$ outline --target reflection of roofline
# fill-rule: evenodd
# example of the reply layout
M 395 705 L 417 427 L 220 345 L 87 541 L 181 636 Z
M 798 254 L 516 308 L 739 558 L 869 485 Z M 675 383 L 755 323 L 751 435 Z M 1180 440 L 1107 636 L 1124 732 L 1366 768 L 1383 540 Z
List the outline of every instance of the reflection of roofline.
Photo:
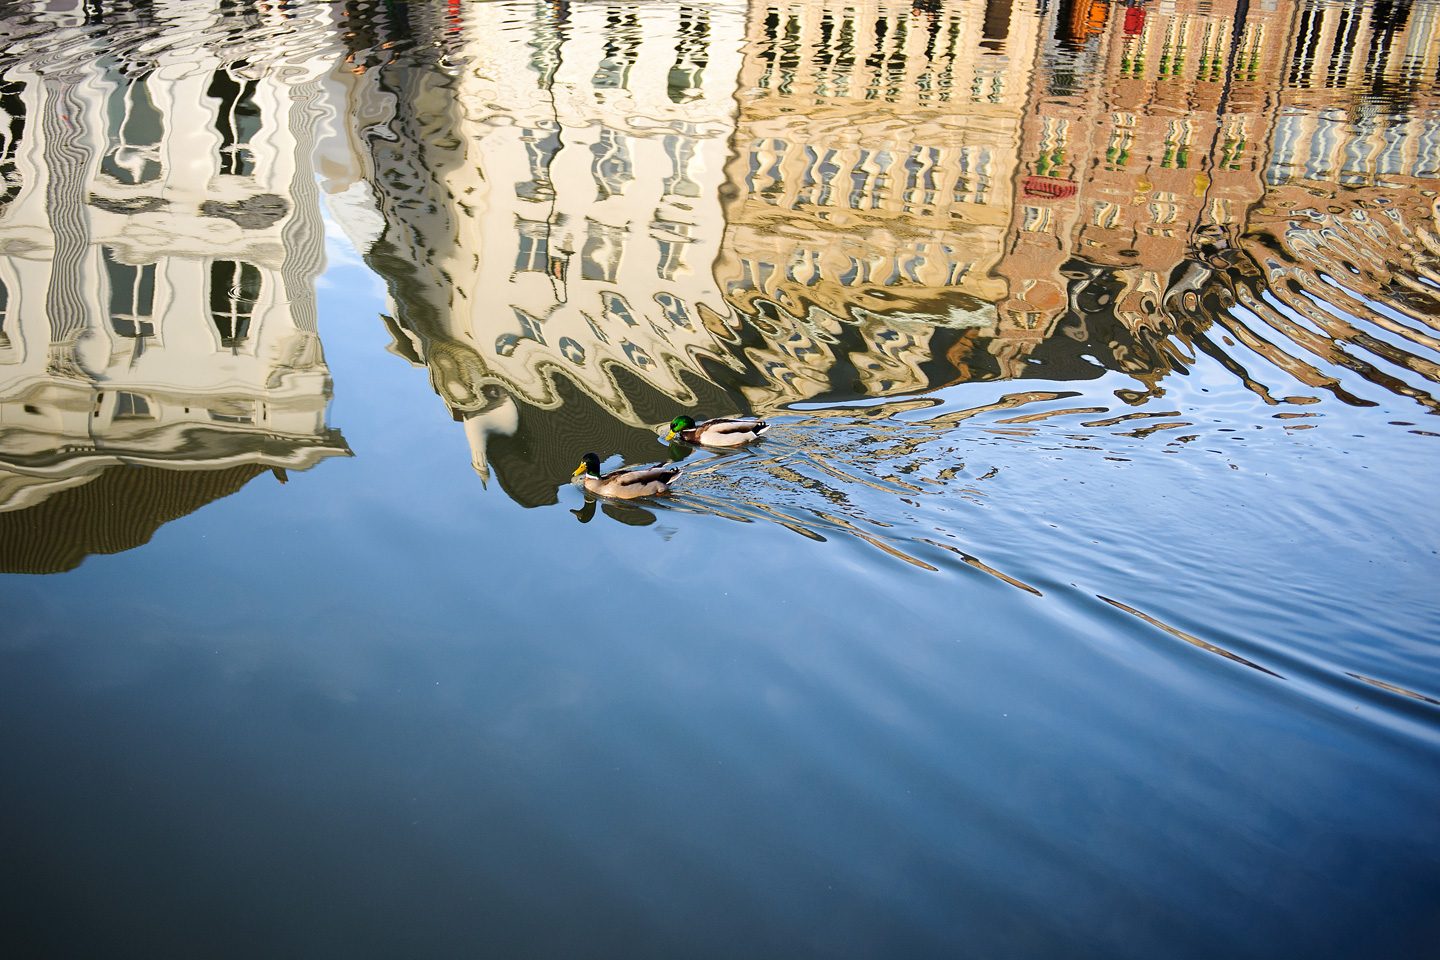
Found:
M 147 466 L 194 470 L 220 470 L 246 463 L 305 471 L 327 457 L 353 455 L 338 429 L 328 428 L 318 435 L 300 437 L 231 429 L 200 424 L 186 423 L 168 425 L 145 435 L 146 441 L 164 441 L 140 447 L 102 440 L 66 443 L 32 455 L 0 452 L 0 466 L 34 477 L 69 477 L 98 471 L 113 465 Z M 13 428 L 0 432 L 0 438 L 19 432 Z
M 0 573 L 56 574 L 76 567 L 90 554 L 113 554 L 146 544 L 159 527 L 233 493 L 267 469 L 262 464 L 252 463 L 211 470 L 177 470 L 143 466 L 106 466 L 88 482 L 62 490 L 25 509 L 0 512 Z

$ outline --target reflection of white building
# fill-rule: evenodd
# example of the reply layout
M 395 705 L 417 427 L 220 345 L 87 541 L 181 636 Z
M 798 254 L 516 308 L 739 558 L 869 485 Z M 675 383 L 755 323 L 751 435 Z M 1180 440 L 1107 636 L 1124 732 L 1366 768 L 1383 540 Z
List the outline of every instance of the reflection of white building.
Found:
M 109 466 L 132 465 L 213 471 L 241 466 L 300 469 L 349 450 L 324 420 L 331 387 L 316 328 L 314 281 L 323 264 L 323 237 L 309 153 L 328 96 L 315 68 L 202 55 L 196 50 L 140 62 L 105 56 L 47 68 L 43 75 L 11 67 L 0 86 L 0 168 L 16 189 L 0 193 L 0 511 L 31 507 L 61 489 L 90 482 Z
M 702 311 L 722 307 L 711 272 L 724 229 L 718 197 L 733 123 L 733 87 L 741 56 L 744 11 L 737 6 L 657 4 L 625 7 L 486 4 L 466 7 L 453 87 L 440 85 L 436 71 L 397 63 L 385 68 L 380 83 L 393 104 L 389 115 L 374 118 L 370 149 L 388 231 L 369 259 L 392 281 L 398 350 L 430 368 L 434 387 L 457 417 L 467 420 L 477 469 L 485 473 L 484 436 L 513 428 L 515 399 L 546 410 L 560 407 L 555 378 L 563 375 L 624 424 L 642 423 L 614 370 L 622 368 L 665 396 L 695 402 L 682 370 L 700 375 L 694 354 L 714 350 Z M 355 111 L 372 115 L 379 92 L 356 88 Z M 333 179 L 326 188 L 347 197 L 353 186 Z

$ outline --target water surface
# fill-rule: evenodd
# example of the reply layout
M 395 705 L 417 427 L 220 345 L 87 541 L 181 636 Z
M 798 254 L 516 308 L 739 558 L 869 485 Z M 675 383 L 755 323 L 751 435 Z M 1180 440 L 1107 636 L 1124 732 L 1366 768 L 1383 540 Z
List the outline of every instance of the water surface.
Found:
M 0 457 L 0 922 L 19 955 L 1141 957 L 1421 955 L 1440 929 L 1437 409 L 1440 6 L 1432 3 L 916 3 L 912 5 L 598 3 L 66 4 L 7 6 L 0 66 Z M 674 496 L 626 504 L 594 501 L 566 481 L 586 451 L 610 463 L 680 461 Z M 662 426 L 677 414 L 765 416 L 776 425 L 759 445 L 729 454 L 661 443 Z

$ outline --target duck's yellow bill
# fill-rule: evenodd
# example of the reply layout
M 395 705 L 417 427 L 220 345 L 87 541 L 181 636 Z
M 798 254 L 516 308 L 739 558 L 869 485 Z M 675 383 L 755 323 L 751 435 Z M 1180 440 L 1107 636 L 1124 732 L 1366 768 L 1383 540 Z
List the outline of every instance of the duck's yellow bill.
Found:
M 668 442 L 672 441 L 679 435 L 678 431 L 671 430 L 667 435 L 665 439 Z
M 586 473 L 586 465 L 583 463 L 572 472 L 572 477 L 580 477 Z

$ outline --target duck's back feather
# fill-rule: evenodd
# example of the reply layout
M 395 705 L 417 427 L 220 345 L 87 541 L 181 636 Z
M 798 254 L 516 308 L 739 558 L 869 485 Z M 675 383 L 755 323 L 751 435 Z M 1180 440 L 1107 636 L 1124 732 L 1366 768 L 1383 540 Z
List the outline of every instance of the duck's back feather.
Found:
M 682 437 L 688 441 L 713 446 L 728 446 L 739 445 L 756 439 L 771 426 L 764 420 L 725 418 L 714 418 L 705 421 L 682 433 Z
M 618 499 L 628 499 L 640 497 L 661 495 L 669 492 L 669 483 L 681 472 L 680 468 L 657 464 L 651 467 L 635 468 L 623 468 L 599 477 L 586 477 L 584 483 L 586 488 L 597 495 Z

